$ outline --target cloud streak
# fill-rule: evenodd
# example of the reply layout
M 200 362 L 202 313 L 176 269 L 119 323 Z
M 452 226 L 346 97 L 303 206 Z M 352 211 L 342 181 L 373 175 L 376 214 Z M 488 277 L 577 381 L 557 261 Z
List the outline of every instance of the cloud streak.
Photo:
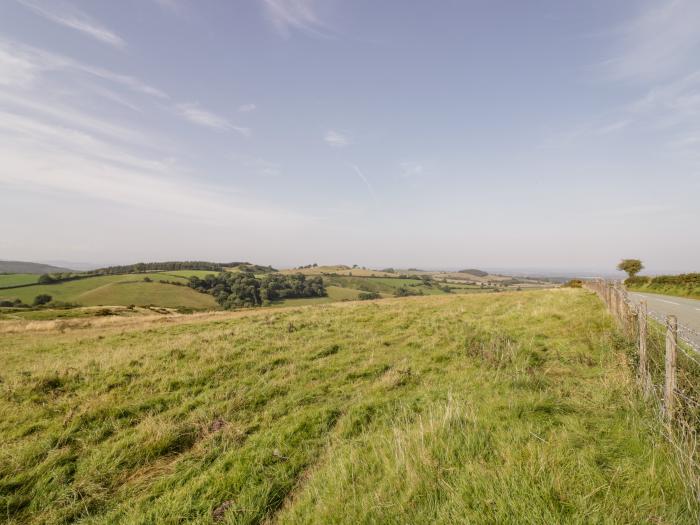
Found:
M 197 125 L 220 131 L 234 131 L 244 136 L 250 136 L 251 132 L 249 128 L 242 127 L 234 125 L 226 118 L 203 109 L 196 103 L 183 103 L 176 106 L 177 112 L 181 117 L 190 122 Z
M 38 15 L 52 22 L 77 31 L 82 33 L 94 39 L 118 49 L 124 49 L 127 43 L 119 36 L 76 8 L 66 3 L 59 3 L 55 2 L 49 3 L 32 0 L 16 0 L 21 4 L 31 10 Z
M 316 7 L 317 2 L 314 0 L 263 0 L 264 11 L 267 18 L 280 35 L 285 37 L 289 37 L 293 31 L 300 31 L 312 36 L 321 37 L 328 37 L 328 28 L 318 15 Z
M 324 141 L 330 146 L 336 148 L 343 148 L 347 146 L 351 143 L 350 139 L 345 135 L 341 133 L 334 130 L 328 130 L 324 136 Z
M 648 80 L 663 77 L 674 72 L 683 67 L 688 57 L 698 53 L 700 46 L 700 33 L 697 29 L 700 18 L 700 3 L 695 0 L 673 0 L 660 3 L 645 11 L 629 22 L 616 30 L 616 41 L 613 57 L 601 64 L 605 75 L 614 80 Z
M 133 91 L 159 98 L 169 98 L 166 93 L 131 76 L 117 73 L 106 69 L 85 64 L 68 57 L 41 49 L 7 40 L 0 39 L 0 84 L 11 85 L 25 87 L 31 84 L 46 72 L 57 71 L 69 71 L 76 72 L 119 84 Z
M 367 188 L 368 191 L 374 202 L 374 203 L 378 205 L 378 200 L 375 192 L 372 186 L 368 180 L 357 165 L 353 165 L 351 166 L 359 178 L 360 178 Z

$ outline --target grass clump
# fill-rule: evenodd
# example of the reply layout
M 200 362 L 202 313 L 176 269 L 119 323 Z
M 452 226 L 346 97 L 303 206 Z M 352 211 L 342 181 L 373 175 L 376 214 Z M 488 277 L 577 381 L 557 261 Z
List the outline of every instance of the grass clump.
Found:
M 1 334 L 0 357 L 4 365 L 0 385 L 0 512 L 7 524 L 110 523 L 553 523 L 697 523 L 697 504 L 683 484 L 672 453 L 655 424 L 654 414 L 641 402 L 628 369 L 625 345 L 595 297 L 582 289 L 482 295 L 431 296 L 225 314 L 200 319 L 172 321 L 166 326 L 118 324 L 59 331 Z

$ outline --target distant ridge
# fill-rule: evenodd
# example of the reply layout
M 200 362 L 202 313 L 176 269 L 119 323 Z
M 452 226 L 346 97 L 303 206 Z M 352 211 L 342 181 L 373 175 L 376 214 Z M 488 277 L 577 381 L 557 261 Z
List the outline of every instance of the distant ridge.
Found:
M 22 273 L 33 274 L 56 273 L 71 272 L 75 270 L 59 267 L 46 264 L 22 261 L 0 261 L 0 273 Z
M 480 277 L 484 277 L 488 275 L 489 275 L 488 272 L 476 269 L 465 269 L 463 270 L 459 270 L 459 273 L 463 273 L 472 275 Z

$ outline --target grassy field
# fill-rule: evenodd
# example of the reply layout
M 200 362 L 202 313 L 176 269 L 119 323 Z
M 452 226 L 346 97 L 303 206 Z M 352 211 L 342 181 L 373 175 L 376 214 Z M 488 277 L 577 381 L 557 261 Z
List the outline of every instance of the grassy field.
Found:
M 184 286 L 177 286 L 157 283 L 160 281 L 175 281 L 185 284 L 189 275 L 207 274 L 212 272 L 183 271 L 163 273 L 157 272 L 151 273 L 98 276 L 53 284 L 29 286 L 21 288 L 0 290 L 0 299 L 11 300 L 18 298 L 29 305 L 38 294 L 50 294 L 54 300 L 75 303 L 87 306 L 96 305 L 146 305 L 153 304 L 166 307 L 188 307 L 199 308 L 216 306 L 213 297 L 201 294 Z M 143 282 L 146 277 L 155 282 Z
M 287 299 L 274 303 L 273 306 L 295 306 L 319 304 L 325 304 L 333 302 L 356 300 L 361 292 L 360 290 L 335 286 L 326 286 L 327 296 L 325 297 L 304 298 L 292 299 Z
M 0 274 L 0 289 L 6 287 L 30 284 L 36 283 L 38 281 L 39 275 L 31 274 Z
M 207 523 L 532 523 L 698 523 L 698 504 L 684 487 L 669 448 L 656 427 L 653 409 L 641 403 L 627 363 L 627 350 L 597 298 L 582 289 L 531 292 L 420 297 L 195 316 L 162 326 L 131 319 L 114 319 L 129 324 L 0 335 L 0 443 L 0 512 L 6 524 L 103 523 L 147 524 Z

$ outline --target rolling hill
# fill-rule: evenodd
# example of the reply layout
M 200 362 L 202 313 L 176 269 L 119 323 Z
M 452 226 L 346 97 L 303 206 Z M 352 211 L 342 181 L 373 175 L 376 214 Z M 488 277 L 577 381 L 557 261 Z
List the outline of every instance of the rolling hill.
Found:
M 34 274 L 57 273 L 73 272 L 74 270 L 59 267 L 46 264 L 21 261 L 0 261 L 0 274 L 6 273 L 9 274 Z

